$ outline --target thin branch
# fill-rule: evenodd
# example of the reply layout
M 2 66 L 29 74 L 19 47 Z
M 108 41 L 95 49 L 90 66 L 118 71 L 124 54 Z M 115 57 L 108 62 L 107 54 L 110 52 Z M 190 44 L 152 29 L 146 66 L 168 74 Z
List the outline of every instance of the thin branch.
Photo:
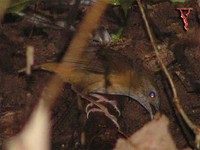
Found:
M 65 54 L 61 62 L 58 66 L 57 71 L 58 74 L 53 76 L 51 80 L 49 82 L 46 87 L 43 91 L 41 97 L 39 98 L 45 102 L 46 102 L 47 107 L 50 107 L 55 101 L 57 96 L 60 92 L 62 87 L 63 87 L 63 82 L 60 77 L 64 72 L 69 73 L 71 72 L 69 71 L 74 69 L 69 67 L 65 69 L 64 61 L 70 58 L 71 59 L 72 58 L 78 60 L 81 56 L 81 55 L 88 43 L 90 36 L 94 30 L 95 30 L 99 23 L 102 15 L 107 7 L 108 3 L 108 0 L 99 0 L 94 4 L 86 14 L 86 15 L 83 20 L 83 21 L 80 25 L 79 29 L 77 33 L 70 44 L 68 49 Z M 96 102 L 89 99 L 86 100 L 88 100 L 104 110 L 105 110 L 104 106 Z
M 70 44 L 69 48 L 68 49 L 68 53 L 66 53 L 63 59 L 64 62 L 67 58 L 72 58 L 76 60 L 79 60 L 76 58 L 80 58 L 82 53 L 84 49 L 87 45 L 92 32 L 96 29 L 99 24 L 101 16 L 102 16 L 104 12 L 107 7 L 109 0 L 100 0 L 96 1 L 93 7 L 89 10 L 81 24 L 79 28 L 75 37 Z
M 4 0 L 0 2 L 0 20 L 1 22 L 6 11 L 9 6 L 10 2 L 10 0 Z
M 169 72 L 163 62 L 159 55 L 158 49 L 155 40 L 153 32 L 152 32 L 146 17 L 143 7 L 141 3 L 141 0 L 137 0 L 138 5 L 140 9 L 143 19 L 145 23 L 148 34 L 152 45 L 158 61 L 162 69 L 167 77 L 169 82 L 172 89 L 172 90 L 174 97 L 173 96 L 173 101 L 177 109 L 187 125 L 191 128 L 196 135 L 196 136 L 199 135 L 200 128 L 191 121 L 183 109 L 180 103 L 180 101 L 177 95 L 177 91 L 175 87 L 175 85 L 171 76 Z

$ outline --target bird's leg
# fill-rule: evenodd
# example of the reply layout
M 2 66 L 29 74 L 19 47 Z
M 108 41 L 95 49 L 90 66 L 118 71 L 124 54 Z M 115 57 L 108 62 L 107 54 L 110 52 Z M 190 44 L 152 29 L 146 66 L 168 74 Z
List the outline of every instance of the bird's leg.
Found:
M 117 119 L 114 115 L 110 114 L 107 110 L 106 112 L 108 113 L 105 113 L 102 109 L 98 108 L 91 108 L 91 109 L 89 108 L 95 105 L 92 103 L 91 103 L 87 105 L 85 110 L 87 115 L 87 118 L 89 118 L 89 114 L 92 112 L 104 112 L 107 117 L 116 125 L 119 130 L 120 128 L 120 127 L 117 121 Z M 109 100 L 102 96 L 97 94 L 92 94 L 90 95 L 98 99 L 96 102 L 100 103 L 105 102 L 112 105 L 117 112 L 118 112 L 119 116 L 120 116 L 121 113 L 120 112 L 117 106 L 116 101 L 112 100 Z
M 105 97 L 98 94 L 89 94 L 92 96 L 98 99 L 96 102 L 100 103 L 105 102 L 112 105 L 115 110 L 117 111 L 119 116 L 121 115 L 121 113 L 118 107 L 117 108 L 117 104 L 115 100 L 109 100 L 105 98 Z M 86 108 L 86 112 L 88 112 L 88 109 L 94 105 L 95 104 L 91 103 L 87 105 Z

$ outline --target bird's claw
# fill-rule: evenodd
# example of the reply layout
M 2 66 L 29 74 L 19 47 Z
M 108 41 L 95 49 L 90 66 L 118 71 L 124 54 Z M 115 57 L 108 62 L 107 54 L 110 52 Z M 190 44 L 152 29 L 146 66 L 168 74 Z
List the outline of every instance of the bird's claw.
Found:
M 98 99 L 97 102 L 100 103 L 105 102 L 111 105 L 112 107 L 113 105 L 113 107 L 117 112 L 119 117 L 121 114 L 121 113 L 118 107 L 117 108 L 117 104 L 115 100 L 109 100 L 104 97 L 104 96 L 97 94 L 92 94 L 90 95 Z M 87 105 L 86 108 L 86 112 L 88 112 L 90 107 L 95 106 L 93 105 L 95 104 L 91 103 Z
M 89 114 L 92 112 L 102 112 L 115 124 L 118 129 L 120 129 L 120 127 L 117 121 L 117 118 L 113 115 L 109 113 L 107 109 L 106 108 L 106 113 L 102 110 L 99 108 L 89 108 L 95 105 L 92 103 L 91 103 L 87 105 L 85 109 L 87 116 L 87 118 L 89 118 Z M 90 95 L 98 99 L 97 101 L 98 103 L 105 102 L 111 104 L 116 111 L 118 112 L 119 116 L 121 115 L 120 111 L 117 106 L 116 101 L 112 100 L 112 101 L 107 99 L 104 97 L 100 95 L 96 94 L 92 94 Z

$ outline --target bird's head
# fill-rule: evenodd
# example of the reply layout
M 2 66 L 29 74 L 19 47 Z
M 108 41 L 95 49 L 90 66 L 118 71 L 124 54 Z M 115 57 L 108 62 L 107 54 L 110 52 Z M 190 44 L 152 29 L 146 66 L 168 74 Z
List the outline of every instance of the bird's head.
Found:
M 140 80 L 140 84 L 136 86 L 138 87 L 133 89 L 129 96 L 134 99 L 140 103 L 150 114 L 150 115 L 153 120 L 153 116 L 154 112 L 160 111 L 159 110 L 160 100 L 158 94 L 158 93 L 155 87 L 149 79 L 144 76 L 141 79 L 141 80 L 138 78 L 138 82 Z
M 142 86 L 142 89 L 141 89 L 144 96 L 143 98 L 146 99 L 153 108 L 155 111 L 159 111 L 160 101 L 158 93 L 155 87 L 151 81 L 149 80 L 145 80 L 142 82 L 144 82 Z

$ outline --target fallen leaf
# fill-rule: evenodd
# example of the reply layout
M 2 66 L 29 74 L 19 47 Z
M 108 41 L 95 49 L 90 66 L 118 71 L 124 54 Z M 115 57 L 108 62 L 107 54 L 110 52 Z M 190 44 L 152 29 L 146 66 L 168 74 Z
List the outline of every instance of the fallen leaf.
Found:
M 156 119 L 145 125 L 145 126 L 130 137 L 127 139 L 119 139 L 114 150 L 177 150 L 177 149 L 173 140 L 169 132 L 168 126 L 169 122 L 169 120 L 164 116 L 163 115 L 160 119 Z
M 50 124 L 49 122 L 50 118 L 50 114 L 47 107 L 46 107 L 44 102 L 42 101 L 40 101 L 40 102 L 33 112 L 31 117 L 30 119 L 24 128 L 19 134 L 12 138 L 10 140 L 7 145 L 7 149 L 10 150 L 49 150 L 50 148 Z

